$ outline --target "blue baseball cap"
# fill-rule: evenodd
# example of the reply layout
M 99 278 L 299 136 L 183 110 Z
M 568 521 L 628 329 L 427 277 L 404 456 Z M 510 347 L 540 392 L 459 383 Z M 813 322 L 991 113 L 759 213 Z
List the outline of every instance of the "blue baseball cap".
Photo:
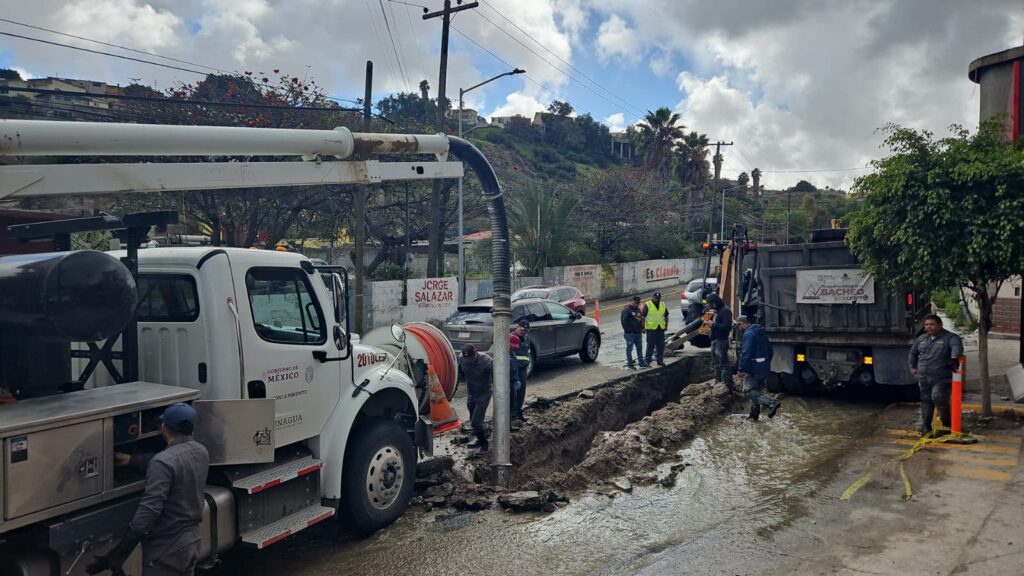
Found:
M 530 328 L 530 324 L 527 320 L 523 319 L 522 319 L 518 321 L 518 326 L 522 327 L 527 329 Z
M 190 405 L 182 403 L 177 403 L 167 407 L 160 418 L 161 422 L 171 430 L 187 434 L 191 434 L 194 429 L 197 416 L 196 412 Z

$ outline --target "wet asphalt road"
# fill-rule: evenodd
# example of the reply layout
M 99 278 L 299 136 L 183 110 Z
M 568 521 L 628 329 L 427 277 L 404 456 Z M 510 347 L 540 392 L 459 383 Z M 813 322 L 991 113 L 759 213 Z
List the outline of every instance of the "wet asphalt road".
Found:
M 577 497 L 569 506 L 547 515 L 511 514 L 500 511 L 471 512 L 411 510 L 394 525 L 365 540 L 356 539 L 332 522 L 317 526 L 264 551 L 240 550 L 228 556 L 222 570 L 224 574 L 362 575 L 451 574 L 564 574 L 568 575 L 669 574 L 758 574 L 782 559 L 770 551 L 772 535 L 807 514 L 819 492 L 836 474 L 836 462 L 882 408 L 877 405 L 845 405 L 822 399 L 789 398 L 775 420 L 750 423 L 737 413 L 723 418 L 679 451 L 677 461 L 687 462 L 674 487 L 636 487 L 632 493 L 608 497 L 606 485 Z

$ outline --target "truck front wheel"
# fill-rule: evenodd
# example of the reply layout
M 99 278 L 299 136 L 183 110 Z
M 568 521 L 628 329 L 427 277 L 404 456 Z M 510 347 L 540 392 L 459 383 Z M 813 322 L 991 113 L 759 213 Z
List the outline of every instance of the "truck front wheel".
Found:
M 366 424 L 350 441 L 355 443 L 350 446 L 344 465 L 342 485 L 342 502 L 343 518 L 362 534 L 369 534 L 390 524 L 404 512 L 412 495 L 416 471 L 416 452 L 411 438 L 398 423 L 385 420 L 375 420 Z

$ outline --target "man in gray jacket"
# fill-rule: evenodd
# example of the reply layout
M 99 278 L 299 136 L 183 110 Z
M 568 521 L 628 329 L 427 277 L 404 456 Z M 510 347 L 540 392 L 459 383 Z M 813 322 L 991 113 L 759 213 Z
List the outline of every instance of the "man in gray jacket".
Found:
M 959 336 L 943 328 L 941 318 L 935 315 L 930 315 L 925 318 L 924 332 L 914 343 L 909 354 L 909 368 L 918 381 L 920 392 L 922 421 L 921 434 L 925 435 L 932 431 L 932 412 L 937 408 L 943 427 L 950 427 L 950 401 L 953 373 L 959 366 L 959 359 L 963 354 L 963 343 Z
M 474 345 L 466 344 L 461 348 L 460 369 L 466 379 L 468 392 L 467 397 L 467 407 L 470 413 L 470 423 L 477 441 L 476 447 L 482 452 L 487 452 L 489 446 L 484 421 L 488 405 L 490 404 L 492 392 L 493 361 L 488 355 L 478 352 Z
M 88 574 L 97 574 L 105 570 L 119 571 L 138 543 L 142 544 L 143 576 L 190 576 L 194 574 L 198 559 L 205 484 L 209 465 L 209 457 L 206 448 L 192 438 L 196 417 L 195 409 L 186 404 L 175 404 L 166 408 L 161 418 L 161 432 L 167 444 L 164 450 L 154 455 L 139 455 L 115 454 L 115 465 L 144 467 L 146 471 L 146 487 L 133 519 L 129 524 L 127 534 L 108 554 L 99 557 L 87 567 Z

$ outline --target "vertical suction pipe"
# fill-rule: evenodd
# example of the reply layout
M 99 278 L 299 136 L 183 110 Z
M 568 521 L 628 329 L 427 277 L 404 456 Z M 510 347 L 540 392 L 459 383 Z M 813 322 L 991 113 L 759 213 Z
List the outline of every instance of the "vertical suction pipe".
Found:
M 494 420 L 494 439 L 492 457 L 495 484 L 506 486 L 511 467 L 510 456 L 510 352 L 507 339 L 511 323 L 511 288 L 509 239 L 507 218 L 502 192 L 493 169 L 485 157 L 474 145 L 461 138 L 449 136 L 449 152 L 468 164 L 480 180 L 491 224 L 492 240 L 493 305 L 494 363 L 492 391 Z

